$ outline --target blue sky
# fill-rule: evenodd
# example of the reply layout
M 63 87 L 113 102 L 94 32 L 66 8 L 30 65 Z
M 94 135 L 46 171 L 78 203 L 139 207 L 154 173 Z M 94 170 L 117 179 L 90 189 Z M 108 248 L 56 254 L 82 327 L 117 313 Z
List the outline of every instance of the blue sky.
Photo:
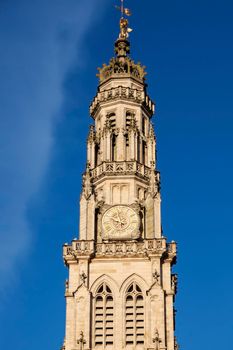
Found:
M 0 227 L 1 243 L 0 266 L 0 324 L 1 330 L 0 349 L 58 349 L 63 341 L 65 316 L 64 283 L 67 272 L 62 263 L 62 244 L 78 236 L 78 204 L 82 172 L 85 166 L 87 133 L 90 122 L 88 107 L 97 90 L 96 68 L 109 60 L 113 53 L 113 45 L 118 33 L 118 15 L 113 6 L 118 0 L 33 0 L 1 0 L 0 5 L 0 107 Z M 128 0 L 126 5 L 134 11 L 129 23 L 134 30 L 131 36 L 131 56 L 147 66 L 149 94 L 157 103 L 157 112 L 154 121 L 158 143 L 158 164 L 162 180 L 163 235 L 177 241 L 179 249 L 178 263 L 175 269 L 180 275 L 177 302 L 177 335 L 182 349 L 216 349 L 229 347 L 233 330 L 232 316 L 233 310 L 232 290 L 233 286 L 232 262 L 233 228 L 232 218 L 233 174 L 232 154 L 233 146 L 233 46 L 232 1 L 151 1 Z

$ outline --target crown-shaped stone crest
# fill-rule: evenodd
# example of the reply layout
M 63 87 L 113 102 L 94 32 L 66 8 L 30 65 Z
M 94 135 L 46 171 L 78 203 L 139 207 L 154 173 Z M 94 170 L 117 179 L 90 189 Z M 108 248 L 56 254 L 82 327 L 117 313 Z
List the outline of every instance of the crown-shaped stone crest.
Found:
M 136 63 L 129 57 L 130 49 L 130 43 L 127 39 L 127 36 L 120 33 L 119 37 L 115 43 L 115 51 L 116 57 L 112 57 L 108 65 L 104 64 L 101 68 L 98 68 L 99 74 L 96 75 L 100 78 L 100 84 L 110 78 L 117 77 L 132 77 L 138 80 L 143 83 L 145 79 L 145 75 L 147 74 L 145 70 L 145 66 L 142 66 L 140 62 Z M 120 21 L 126 21 L 128 20 L 122 19 Z
M 108 65 L 104 64 L 102 68 L 98 68 L 99 72 L 100 73 L 96 75 L 99 77 L 101 83 L 105 81 L 110 78 L 119 77 L 125 76 L 130 77 L 130 76 L 142 82 L 144 82 L 146 73 L 145 70 L 145 66 L 143 66 L 139 63 L 136 63 L 128 57 L 125 57 L 123 61 L 117 57 L 111 59 Z

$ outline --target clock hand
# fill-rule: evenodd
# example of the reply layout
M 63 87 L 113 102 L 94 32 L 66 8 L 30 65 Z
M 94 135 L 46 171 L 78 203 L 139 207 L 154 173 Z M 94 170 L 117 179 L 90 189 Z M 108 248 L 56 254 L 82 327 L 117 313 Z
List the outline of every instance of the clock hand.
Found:
M 116 219 L 112 217 L 111 219 L 114 221 L 118 222 L 122 222 L 118 219 Z
M 121 228 L 123 227 L 125 223 L 124 224 L 124 219 L 122 222 L 122 217 L 121 219 L 117 210 L 118 218 L 119 219 L 115 219 L 113 216 L 111 219 L 119 224 Z
M 118 220 L 121 221 L 119 213 L 119 210 L 117 210 Z

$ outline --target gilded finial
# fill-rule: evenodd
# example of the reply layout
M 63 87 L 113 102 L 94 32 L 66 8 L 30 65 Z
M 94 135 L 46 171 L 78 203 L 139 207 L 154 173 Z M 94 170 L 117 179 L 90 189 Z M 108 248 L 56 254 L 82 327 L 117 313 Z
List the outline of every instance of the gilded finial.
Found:
M 128 19 L 124 17 L 127 16 L 131 16 L 131 11 L 127 8 L 124 7 L 124 0 L 121 0 L 121 6 L 115 6 L 119 11 L 120 9 L 121 14 L 120 23 L 120 28 L 119 39 L 127 39 L 129 35 L 130 32 L 132 32 L 132 29 L 128 27 Z

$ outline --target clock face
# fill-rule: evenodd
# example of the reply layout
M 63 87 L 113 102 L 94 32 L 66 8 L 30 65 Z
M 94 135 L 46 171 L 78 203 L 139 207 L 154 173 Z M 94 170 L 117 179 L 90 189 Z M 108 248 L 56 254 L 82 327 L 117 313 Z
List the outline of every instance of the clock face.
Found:
M 137 213 L 131 208 L 125 205 L 117 205 L 119 206 L 114 206 L 107 210 L 104 214 L 102 219 L 103 239 L 135 239 L 139 237 L 139 217 Z

